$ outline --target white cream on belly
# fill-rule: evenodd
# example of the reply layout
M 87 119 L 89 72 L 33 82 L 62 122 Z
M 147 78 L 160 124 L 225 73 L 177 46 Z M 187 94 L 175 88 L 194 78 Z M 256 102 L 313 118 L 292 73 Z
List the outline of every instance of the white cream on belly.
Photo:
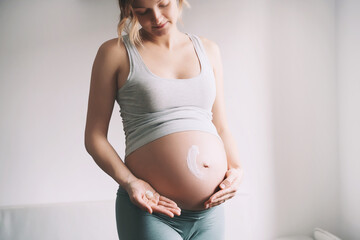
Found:
M 197 162 L 197 157 L 200 153 L 199 148 L 197 145 L 191 145 L 191 146 L 188 151 L 187 158 L 187 165 L 191 173 L 197 177 L 197 178 L 202 179 L 204 176 L 204 172 L 202 168 L 199 168 L 200 163 L 199 165 Z M 203 165 L 205 167 L 209 167 L 209 165 L 204 162 Z

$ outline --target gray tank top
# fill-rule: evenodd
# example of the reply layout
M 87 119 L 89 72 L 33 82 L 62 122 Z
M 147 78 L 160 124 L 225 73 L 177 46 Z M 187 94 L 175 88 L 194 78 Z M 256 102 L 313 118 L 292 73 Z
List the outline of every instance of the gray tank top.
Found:
M 192 78 L 186 79 L 170 79 L 157 76 L 148 69 L 137 49 L 129 40 L 128 34 L 123 36 L 126 49 L 129 57 L 130 67 L 130 71 L 127 79 L 124 85 L 118 90 L 116 99 L 120 107 L 120 114 L 122 119 L 125 136 L 125 158 L 131 153 L 140 147 L 163 136 L 176 132 L 194 130 L 204 131 L 215 135 L 221 140 L 216 128 L 212 122 L 212 114 L 211 110 L 215 99 L 216 93 L 215 77 L 209 60 L 203 46 L 200 38 L 192 34 L 186 33 L 192 42 L 200 62 L 201 70 L 200 74 Z

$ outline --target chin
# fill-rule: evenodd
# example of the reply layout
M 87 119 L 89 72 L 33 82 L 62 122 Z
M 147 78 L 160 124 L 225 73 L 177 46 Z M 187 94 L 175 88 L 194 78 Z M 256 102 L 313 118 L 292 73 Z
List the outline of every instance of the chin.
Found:
M 165 27 L 161 29 L 157 29 L 150 27 L 152 28 L 148 31 L 147 32 L 151 33 L 153 35 L 158 36 L 162 36 L 168 34 L 170 31 L 172 26 L 170 22 L 168 22 Z

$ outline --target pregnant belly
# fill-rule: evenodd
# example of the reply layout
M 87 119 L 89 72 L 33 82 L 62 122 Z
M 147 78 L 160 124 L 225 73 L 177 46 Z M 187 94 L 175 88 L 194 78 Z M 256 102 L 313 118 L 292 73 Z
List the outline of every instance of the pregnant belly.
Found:
M 180 208 L 188 210 L 200 210 L 204 209 L 203 203 L 214 193 L 219 190 L 218 185 L 224 180 L 227 169 L 227 161 L 223 143 L 219 138 L 212 134 L 200 131 L 184 131 L 167 135 L 149 143 L 139 148 L 128 156 L 125 160 L 125 164 L 135 176 L 147 182 L 160 194 L 167 197 L 176 202 Z

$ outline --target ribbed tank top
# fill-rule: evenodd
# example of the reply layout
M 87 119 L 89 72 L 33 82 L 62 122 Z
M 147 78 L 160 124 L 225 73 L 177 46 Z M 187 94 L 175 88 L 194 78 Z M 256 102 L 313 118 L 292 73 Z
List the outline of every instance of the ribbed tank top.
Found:
M 204 131 L 216 135 L 221 141 L 221 139 L 212 121 L 212 114 L 211 110 L 216 96 L 216 87 L 214 74 L 209 60 L 207 56 L 200 38 L 190 33 L 186 33 L 192 42 L 199 60 L 201 68 L 200 74 L 192 78 L 184 79 L 170 79 L 157 76 L 148 69 L 137 49 L 129 40 L 128 34 L 123 36 L 125 46 L 129 57 L 130 69 L 128 77 L 124 85 L 118 90 L 116 99 L 120 107 L 120 113 L 122 120 L 125 137 L 125 158 L 134 151 L 140 147 L 163 136 L 176 132 L 194 130 Z

